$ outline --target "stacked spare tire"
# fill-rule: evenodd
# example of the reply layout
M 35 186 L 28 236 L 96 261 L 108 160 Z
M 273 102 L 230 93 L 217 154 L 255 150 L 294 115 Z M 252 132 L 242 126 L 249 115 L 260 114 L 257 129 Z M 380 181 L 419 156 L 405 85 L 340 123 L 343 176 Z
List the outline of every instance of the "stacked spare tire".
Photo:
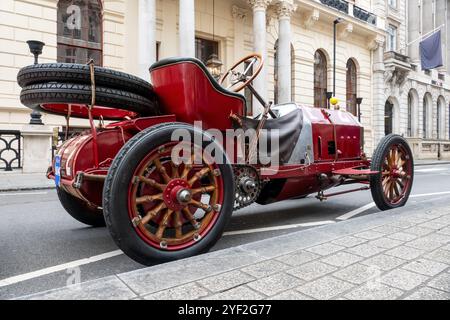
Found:
M 90 105 L 92 97 L 91 75 L 89 65 L 58 63 L 50 63 L 48 64 L 38 64 L 25 67 L 18 73 L 18 83 L 22 88 L 20 98 L 23 105 L 35 110 L 67 116 L 67 105 Z M 129 111 L 128 115 L 145 116 L 155 116 L 160 114 L 156 96 L 150 83 L 142 79 L 129 74 L 101 67 L 95 67 L 95 105 L 99 110 L 116 109 Z M 70 116 L 79 117 L 85 117 L 80 113 L 75 113 Z M 98 116 L 103 112 L 97 112 Z M 52 107 L 45 107 L 52 104 Z

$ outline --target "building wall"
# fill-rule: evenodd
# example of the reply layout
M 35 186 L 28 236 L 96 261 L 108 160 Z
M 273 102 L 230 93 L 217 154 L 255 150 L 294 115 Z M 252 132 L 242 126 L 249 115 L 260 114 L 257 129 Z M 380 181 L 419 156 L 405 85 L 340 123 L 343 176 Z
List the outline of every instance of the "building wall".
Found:
M 399 26 L 399 51 L 409 53 L 406 45 L 408 36 L 406 20 L 406 0 L 399 0 L 398 10 L 388 10 L 386 0 L 359 0 L 349 2 L 378 15 L 377 27 L 370 27 L 323 5 L 317 0 L 294 1 L 299 7 L 291 18 L 294 71 L 293 91 L 296 102 L 306 105 L 313 105 L 314 52 L 322 48 L 328 59 L 328 89 L 332 91 L 333 80 L 332 75 L 333 43 L 332 16 L 343 15 L 346 20 L 352 22 L 352 28 L 347 29 L 347 24 L 339 26 L 337 49 L 337 96 L 345 108 L 346 90 L 346 62 L 352 57 L 358 66 L 358 96 L 363 98 L 362 111 L 362 120 L 366 133 L 366 147 L 369 154 L 373 151 L 375 144 L 383 136 L 384 102 L 393 95 L 398 101 L 396 133 L 405 133 L 407 125 L 407 115 L 405 111 L 407 90 L 385 88 L 383 81 L 383 70 L 373 72 L 376 61 L 376 50 L 378 43 L 384 42 L 384 26 L 390 22 Z M 40 62 L 56 61 L 56 14 L 57 0 L 2 0 L 0 12 L 0 128 L 19 128 L 29 121 L 29 110 L 21 105 L 18 98 L 20 90 L 16 83 L 16 75 L 19 69 L 33 61 L 25 41 L 31 39 L 41 40 L 47 43 Z M 103 42 L 104 66 L 139 75 L 141 71 L 138 66 L 138 1 L 114 0 L 104 0 Z M 245 0 L 216 0 L 215 17 L 215 39 L 220 40 L 220 56 L 225 65 L 224 70 L 241 57 L 253 51 L 253 32 L 252 9 Z M 156 39 L 160 44 L 160 58 L 178 55 L 178 0 L 157 0 Z M 273 91 L 275 43 L 278 38 L 278 21 L 274 7 L 268 7 L 267 43 L 268 53 L 267 67 L 268 97 L 274 99 Z M 213 9 L 211 0 L 196 0 L 196 36 L 212 39 L 213 27 Z M 51 126 L 65 125 L 65 118 L 43 114 L 43 122 Z M 320 16 L 315 20 L 308 8 L 320 8 Z M 86 126 L 86 121 L 73 119 L 71 123 L 76 126 Z M 445 118 L 448 126 L 448 107 Z M 449 100 L 444 93 L 447 105 Z M 421 81 L 416 79 L 417 86 Z

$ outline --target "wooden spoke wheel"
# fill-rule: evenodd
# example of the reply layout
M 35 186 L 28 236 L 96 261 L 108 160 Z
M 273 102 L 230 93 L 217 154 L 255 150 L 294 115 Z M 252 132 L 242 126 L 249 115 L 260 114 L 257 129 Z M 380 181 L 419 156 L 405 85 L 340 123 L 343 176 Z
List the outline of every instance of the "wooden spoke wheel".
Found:
M 118 154 L 112 165 L 105 183 L 103 204 L 106 224 L 117 245 L 129 256 L 140 263 L 148 265 L 159 262 L 179 259 L 208 251 L 220 238 L 233 210 L 234 196 L 233 172 L 230 163 L 217 163 L 206 155 L 205 148 L 217 143 L 207 137 L 201 146 L 191 143 L 182 156 L 183 162 L 173 156 L 179 143 L 171 141 L 174 130 L 186 130 L 191 136 L 193 142 L 198 130 L 186 124 L 172 123 L 147 129 L 130 140 Z
M 372 161 L 372 169 L 381 173 L 371 178 L 371 188 L 373 197 L 375 202 L 380 209 L 385 210 L 401 207 L 405 205 L 409 197 L 413 183 L 414 173 L 414 169 L 413 156 L 410 148 L 407 142 L 401 137 L 397 135 L 389 135 L 383 139 L 375 152 Z
M 140 236 L 152 246 L 166 250 L 179 250 L 190 246 L 201 240 L 211 229 L 218 217 L 219 210 L 223 205 L 223 181 L 218 166 L 205 159 L 202 154 L 202 149 L 193 147 L 191 158 L 186 164 L 176 165 L 171 158 L 171 154 L 176 144 L 172 143 L 160 147 L 152 152 L 141 163 L 136 173 L 129 195 L 130 217 Z M 199 163 L 190 163 L 196 158 L 200 159 Z

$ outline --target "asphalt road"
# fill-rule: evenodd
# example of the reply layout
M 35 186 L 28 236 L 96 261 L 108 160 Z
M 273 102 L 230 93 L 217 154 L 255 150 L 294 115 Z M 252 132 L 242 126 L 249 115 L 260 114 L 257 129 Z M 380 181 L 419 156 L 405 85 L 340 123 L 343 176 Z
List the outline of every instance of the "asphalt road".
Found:
M 0 299 L 9 299 L 42 291 L 65 286 L 71 275 L 65 270 L 40 276 L 39 271 L 51 267 L 116 251 L 117 249 L 106 229 L 88 228 L 74 220 L 66 213 L 59 203 L 54 190 L 18 193 L 0 193 Z M 306 199 L 286 201 L 268 206 L 255 205 L 235 213 L 225 235 L 212 250 L 218 250 L 275 236 L 313 227 L 304 223 L 339 223 L 339 217 L 368 205 L 372 202 L 370 191 L 365 191 L 335 197 L 321 203 L 312 196 Z M 428 210 L 441 203 L 450 201 L 450 165 L 417 167 L 413 195 L 406 207 L 398 210 Z M 118 273 L 135 270 L 143 267 L 122 254 L 80 266 L 81 281 L 87 281 Z M 21 281 L 19 277 L 13 285 L 2 285 L 2 280 L 25 275 L 31 279 Z M 379 210 L 373 207 L 354 217 L 374 213 Z M 332 191 L 338 191 L 346 188 L 337 188 Z

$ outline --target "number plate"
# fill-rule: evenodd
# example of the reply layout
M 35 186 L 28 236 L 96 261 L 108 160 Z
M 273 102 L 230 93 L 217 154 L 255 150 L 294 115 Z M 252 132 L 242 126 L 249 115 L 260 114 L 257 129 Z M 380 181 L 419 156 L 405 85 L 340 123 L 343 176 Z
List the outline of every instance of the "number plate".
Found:
M 57 187 L 59 187 L 61 182 L 61 158 L 60 156 L 56 156 L 55 159 L 55 183 Z

